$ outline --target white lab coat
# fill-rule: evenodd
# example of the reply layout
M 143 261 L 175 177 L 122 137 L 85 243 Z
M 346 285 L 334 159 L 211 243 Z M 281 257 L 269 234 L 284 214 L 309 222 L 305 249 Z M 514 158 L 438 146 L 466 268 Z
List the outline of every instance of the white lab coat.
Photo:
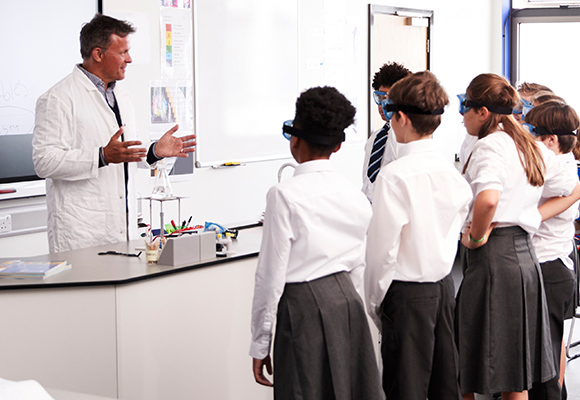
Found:
M 136 193 L 135 184 L 136 163 L 129 163 L 128 196 L 128 216 L 126 208 L 123 164 L 112 164 L 99 168 L 99 147 L 106 146 L 112 136 L 119 128 L 114 113 L 94 84 L 75 66 L 72 73 L 56 84 L 37 100 L 33 141 L 33 160 L 36 172 L 41 177 L 46 178 L 49 248 L 51 252 L 63 251 L 123 241 L 137 237 Z M 135 120 L 131 98 L 117 86 L 115 93 L 124 126 L 124 140 L 138 140 L 135 129 Z

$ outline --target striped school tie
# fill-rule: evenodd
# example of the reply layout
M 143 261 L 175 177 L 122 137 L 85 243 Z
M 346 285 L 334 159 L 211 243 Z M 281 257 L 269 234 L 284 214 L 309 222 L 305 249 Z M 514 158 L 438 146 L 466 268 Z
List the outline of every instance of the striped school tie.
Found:
M 388 131 L 390 127 L 387 122 L 375 138 L 371 152 L 367 174 L 371 182 L 374 183 L 379 172 L 380 171 L 381 163 L 384 153 L 385 145 L 387 141 L 388 135 Z

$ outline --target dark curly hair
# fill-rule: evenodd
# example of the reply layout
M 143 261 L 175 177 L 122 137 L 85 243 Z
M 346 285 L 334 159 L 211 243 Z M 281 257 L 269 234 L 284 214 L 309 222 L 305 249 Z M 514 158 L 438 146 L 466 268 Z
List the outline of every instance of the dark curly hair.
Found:
M 302 93 L 296 102 L 296 110 L 294 123 L 298 128 L 308 132 L 328 136 L 340 136 L 345 129 L 353 123 L 356 110 L 349 100 L 334 87 L 325 86 L 310 88 Z M 316 150 L 322 154 L 331 153 L 336 147 L 336 145 L 328 146 L 308 142 L 312 150 Z
M 130 34 L 135 32 L 136 30 L 133 25 L 125 21 L 118 20 L 114 18 L 97 13 L 90 22 L 86 23 L 82 28 L 80 34 L 80 49 L 83 60 L 89 59 L 93 49 L 98 47 L 106 51 L 110 43 L 110 35 L 115 34 L 121 37 L 125 37 Z
M 383 65 L 375 74 L 373 78 L 372 86 L 374 90 L 379 90 L 381 86 L 390 87 L 396 82 L 410 74 L 411 72 L 401 64 L 394 62 L 390 62 Z

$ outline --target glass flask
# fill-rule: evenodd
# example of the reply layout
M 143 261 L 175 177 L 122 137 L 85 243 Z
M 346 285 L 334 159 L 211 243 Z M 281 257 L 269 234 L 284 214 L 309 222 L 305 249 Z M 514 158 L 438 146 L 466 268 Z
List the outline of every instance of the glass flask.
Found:
M 165 199 L 173 197 L 173 194 L 169 178 L 169 172 L 167 169 L 167 165 L 162 161 L 158 161 L 155 176 L 155 182 L 152 193 L 151 197 L 154 199 Z

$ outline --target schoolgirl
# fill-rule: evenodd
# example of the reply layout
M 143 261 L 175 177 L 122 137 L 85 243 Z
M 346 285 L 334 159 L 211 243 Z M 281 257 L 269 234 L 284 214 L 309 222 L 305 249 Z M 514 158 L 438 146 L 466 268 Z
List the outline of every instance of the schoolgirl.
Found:
M 252 338 L 250 354 L 253 358 L 253 372 L 257 383 L 273 386 L 263 371 L 273 372 L 269 350 L 275 321 L 276 333 L 274 343 L 274 398 L 278 400 L 292 399 L 349 400 L 377 400 L 383 398 L 379 374 L 363 302 L 357 291 L 362 282 L 366 234 L 371 215 L 371 206 L 364 194 L 332 169 L 329 156 L 338 150 L 345 138 L 344 129 L 353 123 L 355 109 L 345 97 L 333 87 L 317 87 L 306 91 L 297 99 L 295 119 L 284 124 L 283 131 L 289 141 L 292 155 L 299 164 L 292 177 L 271 188 L 268 193 L 263 235 L 256 275 L 252 315 Z
M 574 265 L 570 255 L 573 251 L 574 221 L 578 216 L 578 202 L 554 217 L 542 222 L 538 231 L 533 235 L 532 240 L 542 271 L 549 315 L 551 336 L 557 376 L 544 384 L 536 384 L 530 394 L 531 399 L 553 399 L 560 400 L 562 396 L 565 362 L 565 355 L 563 351 L 563 322 L 571 308 L 575 291 Z M 562 101 L 551 100 L 539 105 L 530 110 L 525 117 L 526 124 L 536 139 L 555 153 L 557 158 L 566 166 L 566 172 L 574 179 L 578 179 L 576 161 L 580 153 L 580 148 L 577 138 L 577 130 L 580 125 L 580 119 L 574 109 Z M 548 199 L 542 197 L 540 205 Z
M 538 146 L 511 114 L 519 99 L 517 92 L 504 78 L 494 74 L 482 74 L 473 79 L 461 104 L 465 127 L 470 134 L 479 136 L 465 168 L 465 176 L 473 189 L 474 199 L 462 241 L 468 249 L 466 270 L 457 298 L 456 318 L 457 338 L 460 362 L 460 386 L 465 399 L 474 399 L 474 393 L 488 394 L 502 392 L 502 400 L 528 399 L 527 391 L 534 382 L 544 382 L 556 376 L 550 341 L 548 315 L 540 269 L 529 237 L 536 232 L 541 222 L 541 216 L 537 207 L 541 196 L 552 197 L 571 195 L 576 187 L 576 180 L 558 170 L 554 155 Z

